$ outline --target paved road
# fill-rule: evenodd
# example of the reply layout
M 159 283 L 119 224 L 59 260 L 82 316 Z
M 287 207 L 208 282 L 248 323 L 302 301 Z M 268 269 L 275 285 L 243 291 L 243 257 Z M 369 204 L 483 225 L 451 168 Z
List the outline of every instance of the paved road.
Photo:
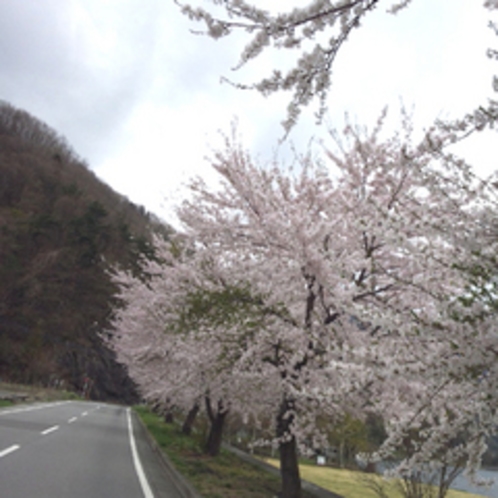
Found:
M 16 407 L 0 410 L 0 497 L 8 498 L 182 498 L 174 484 L 168 480 L 163 468 L 143 437 L 128 409 L 114 405 L 80 402 L 59 402 Z

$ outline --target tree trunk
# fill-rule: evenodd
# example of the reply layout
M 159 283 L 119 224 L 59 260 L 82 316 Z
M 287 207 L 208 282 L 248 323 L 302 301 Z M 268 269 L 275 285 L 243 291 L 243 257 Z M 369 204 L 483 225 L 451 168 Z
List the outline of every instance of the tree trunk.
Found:
M 299 472 L 296 443 L 295 437 L 292 436 L 291 440 L 280 444 L 279 448 L 280 454 L 280 468 L 282 484 L 282 489 L 281 498 L 301 498 L 301 484 Z
M 217 413 L 214 420 L 211 424 L 209 433 L 208 438 L 206 444 L 205 453 L 211 456 L 217 456 L 220 451 L 222 440 L 224 421 L 226 416 L 226 412 L 222 413 Z
M 216 413 L 213 412 L 210 399 L 207 395 L 206 397 L 206 407 L 209 419 L 211 424 L 209 433 L 205 447 L 205 453 L 213 457 L 219 454 L 221 446 L 225 419 L 229 411 L 224 406 L 222 400 L 219 399 Z
M 174 423 L 174 416 L 173 412 L 174 406 L 169 398 L 166 398 L 162 411 L 163 413 L 165 423 L 172 424 Z
M 190 410 L 187 415 L 182 427 L 182 433 L 186 435 L 190 435 L 192 431 L 192 427 L 196 417 L 199 411 L 200 407 L 198 402 L 196 402 Z
M 280 468 L 282 487 L 281 498 L 301 498 L 301 484 L 298 461 L 296 438 L 290 431 L 290 427 L 294 417 L 288 415 L 289 410 L 293 410 L 294 406 L 293 400 L 283 399 L 277 418 L 277 436 L 280 441 L 279 445 L 280 459 Z

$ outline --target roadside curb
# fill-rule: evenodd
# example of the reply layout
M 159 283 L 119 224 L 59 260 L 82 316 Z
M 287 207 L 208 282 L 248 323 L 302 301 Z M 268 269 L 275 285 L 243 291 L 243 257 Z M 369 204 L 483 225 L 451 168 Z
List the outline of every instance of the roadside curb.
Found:
M 238 449 L 227 444 L 223 444 L 223 447 L 241 459 L 274 475 L 280 476 L 280 472 L 279 469 Z M 307 481 L 301 480 L 302 489 L 312 494 L 318 498 L 344 498 L 343 496 L 339 495 Z
M 132 410 L 131 412 L 133 417 L 137 422 L 138 427 L 141 430 L 153 452 L 158 456 L 164 470 L 175 486 L 183 498 L 203 498 L 175 467 L 169 458 L 160 447 L 137 413 Z M 225 443 L 222 444 L 224 448 L 242 460 L 265 471 L 277 476 L 281 476 L 279 469 L 236 448 Z M 303 490 L 308 492 L 319 498 L 345 498 L 339 495 L 307 481 L 301 480 Z
M 139 416 L 134 410 L 131 410 L 132 415 L 152 450 L 159 458 L 160 461 L 165 472 L 183 498 L 202 498 L 193 487 L 177 470 L 169 458 L 160 447 Z
M 27 401 L 29 397 L 29 395 L 25 393 L 16 392 L 4 391 L 0 391 L 0 400 L 4 401 L 8 401 L 14 403 Z

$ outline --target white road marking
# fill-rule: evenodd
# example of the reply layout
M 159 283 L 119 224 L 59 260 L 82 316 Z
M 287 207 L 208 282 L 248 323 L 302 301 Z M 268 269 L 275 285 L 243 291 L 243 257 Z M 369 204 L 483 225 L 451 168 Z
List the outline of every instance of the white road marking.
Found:
M 13 445 L 4 450 L 0 451 L 0 458 L 1 458 L 19 449 L 21 447 L 18 445 Z
M 88 412 L 86 411 L 87 412 L 83 412 L 82 415 L 83 417 L 88 415 Z
M 17 413 L 27 412 L 46 408 L 50 408 L 58 406 L 65 404 L 70 403 L 70 401 L 61 401 L 63 402 L 50 403 L 46 403 L 27 406 L 20 408 L 8 409 L 0 411 L 0 416 Z
M 129 407 L 127 410 L 127 419 L 128 423 L 129 437 L 133 460 L 135 466 L 135 470 L 142 488 L 143 494 L 145 498 L 154 498 L 153 494 L 146 477 L 140 460 L 136 446 L 133 430 L 130 412 L 131 410 Z
M 75 422 L 77 419 L 77 417 L 72 417 L 72 418 L 68 420 L 68 422 L 69 424 Z
M 59 426 L 57 425 L 52 427 L 51 427 L 41 432 L 41 435 L 46 435 L 59 429 Z

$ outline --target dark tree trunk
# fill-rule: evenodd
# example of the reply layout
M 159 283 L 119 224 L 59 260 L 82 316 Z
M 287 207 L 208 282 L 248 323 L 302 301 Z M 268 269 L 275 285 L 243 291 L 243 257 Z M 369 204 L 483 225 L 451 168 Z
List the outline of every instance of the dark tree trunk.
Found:
M 224 421 L 227 413 L 225 412 L 223 413 L 217 413 L 214 420 L 211 424 L 209 434 L 207 439 L 205 452 L 211 456 L 217 456 L 220 452 L 222 440 Z
M 283 399 L 277 418 L 277 436 L 280 440 L 279 448 L 280 458 L 280 468 L 282 487 L 281 498 L 301 498 L 301 483 L 298 463 L 297 446 L 295 436 L 289 431 L 293 420 L 293 416 L 287 413 L 294 408 L 293 400 Z
M 216 414 L 212 408 L 210 398 L 206 395 L 206 407 L 209 419 L 210 419 L 210 429 L 205 448 L 205 453 L 211 456 L 216 456 L 220 453 L 225 419 L 228 413 L 228 409 L 224 407 L 222 400 L 218 401 Z
M 190 410 L 187 415 L 182 427 L 182 433 L 186 435 L 190 435 L 192 431 L 192 427 L 200 408 L 199 404 L 197 401 Z
M 171 424 L 174 423 L 174 417 L 173 412 L 174 406 L 169 398 L 167 398 L 162 406 L 161 411 L 164 418 L 165 423 Z

